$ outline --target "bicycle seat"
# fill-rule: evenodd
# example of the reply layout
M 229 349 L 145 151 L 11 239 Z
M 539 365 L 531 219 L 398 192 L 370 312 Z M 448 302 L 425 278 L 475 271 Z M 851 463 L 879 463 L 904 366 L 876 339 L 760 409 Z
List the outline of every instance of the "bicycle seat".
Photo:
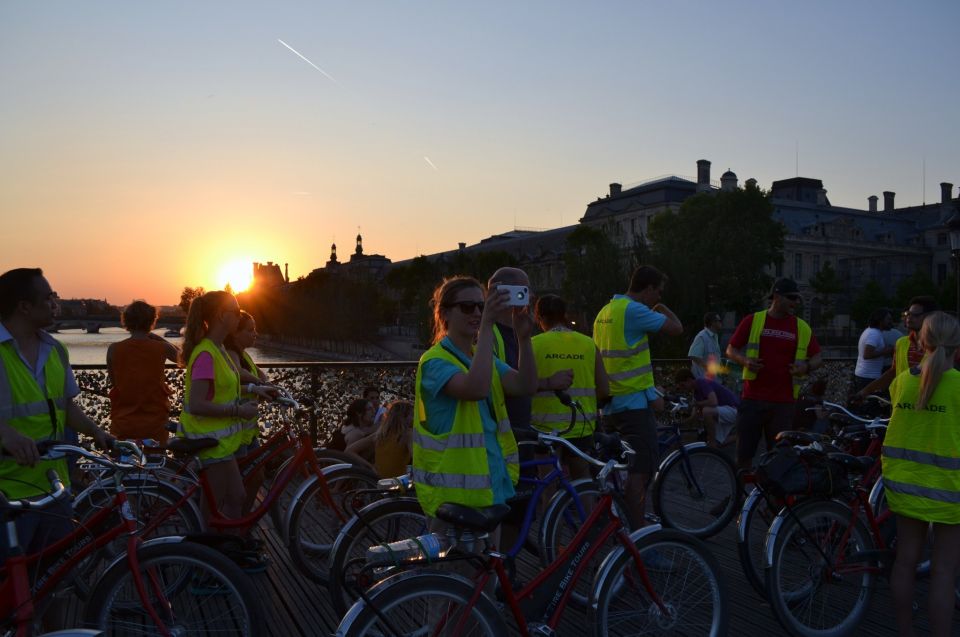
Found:
M 213 438 L 187 439 L 178 437 L 170 440 L 166 449 L 176 456 L 192 456 L 200 451 L 211 448 L 216 447 L 219 443 L 217 439 Z
M 791 445 L 808 445 L 816 442 L 825 443 L 830 442 L 830 438 L 824 435 L 810 432 L 794 431 L 784 431 L 777 434 L 775 440 L 778 442 L 785 442 Z
M 829 453 L 828 456 L 829 459 L 840 464 L 851 473 L 860 474 L 865 473 L 875 463 L 875 458 L 868 456 L 855 456 L 844 453 Z
M 509 505 L 500 504 L 482 508 L 477 508 L 451 503 L 443 503 L 436 509 L 436 517 L 441 520 L 447 522 L 456 527 L 477 531 L 488 532 L 495 530 L 502 520 L 511 510 Z
M 619 433 L 604 433 L 597 430 L 594 434 L 594 441 L 595 447 L 602 458 L 619 458 L 622 453 L 621 440 Z

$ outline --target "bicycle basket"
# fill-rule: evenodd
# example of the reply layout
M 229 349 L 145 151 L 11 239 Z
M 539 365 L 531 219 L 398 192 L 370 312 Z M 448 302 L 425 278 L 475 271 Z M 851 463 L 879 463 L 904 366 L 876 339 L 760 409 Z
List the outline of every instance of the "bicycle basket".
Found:
M 756 471 L 757 482 L 762 488 L 778 497 L 789 495 L 814 495 L 833 496 L 844 490 L 848 485 L 846 472 L 842 465 L 829 459 L 824 453 L 811 450 L 798 451 L 795 447 L 786 445 L 776 447 L 761 458 Z

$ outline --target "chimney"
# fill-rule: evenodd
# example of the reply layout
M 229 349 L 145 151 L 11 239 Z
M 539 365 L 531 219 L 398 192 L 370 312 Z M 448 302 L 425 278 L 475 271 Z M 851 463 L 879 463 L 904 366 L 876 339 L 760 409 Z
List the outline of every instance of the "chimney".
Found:
M 952 192 L 953 184 L 948 182 L 940 182 L 941 192 L 941 203 L 945 205 L 950 204 L 952 197 Z
M 883 191 L 884 203 L 884 212 L 892 212 L 894 209 L 894 204 L 895 192 L 889 191 Z
M 462 251 L 463 250 L 465 249 L 466 245 L 466 243 L 464 242 L 459 242 L 458 245 L 458 249 Z
M 820 188 L 817 192 L 817 206 L 824 206 L 828 205 L 827 196 L 827 189 Z
M 610 197 L 614 197 L 620 195 L 622 191 L 622 185 L 619 183 L 611 183 L 609 186 Z
M 868 199 L 868 206 L 869 212 L 877 212 L 878 197 L 875 195 L 871 195 Z
M 284 280 L 286 283 L 290 283 L 289 282 L 288 263 L 284 263 Z
M 711 162 L 705 159 L 697 160 L 697 182 L 696 191 L 699 192 L 709 191 L 710 187 L 710 170 Z

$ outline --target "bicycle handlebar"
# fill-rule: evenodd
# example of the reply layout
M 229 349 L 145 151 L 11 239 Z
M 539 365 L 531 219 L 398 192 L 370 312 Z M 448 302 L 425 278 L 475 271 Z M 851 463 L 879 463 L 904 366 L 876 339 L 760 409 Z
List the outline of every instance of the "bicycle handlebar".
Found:
M 874 425 L 874 428 L 885 427 L 889 419 L 875 418 L 865 418 L 852 413 L 842 405 L 828 401 L 824 401 L 822 405 L 828 408 L 837 410 L 842 412 L 852 419 L 866 425 L 870 428 L 870 425 Z
M 51 469 L 47 471 L 47 477 L 50 482 L 53 489 L 52 493 L 38 500 L 31 500 L 27 499 L 19 500 L 8 500 L 0 491 L 0 508 L 10 509 L 20 511 L 44 508 L 56 501 L 64 498 L 68 491 L 59 477 L 55 470 Z

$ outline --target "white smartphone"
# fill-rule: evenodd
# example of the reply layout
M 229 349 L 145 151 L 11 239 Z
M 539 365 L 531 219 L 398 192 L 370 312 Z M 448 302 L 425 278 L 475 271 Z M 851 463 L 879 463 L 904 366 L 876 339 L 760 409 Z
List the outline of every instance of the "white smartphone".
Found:
M 527 286 L 515 285 L 498 285 L 497 287 L 498 291 L 508 291 L 510 294 L 510 298 L 507 305 L 512 306 L 529 306 L 529 291 Z

